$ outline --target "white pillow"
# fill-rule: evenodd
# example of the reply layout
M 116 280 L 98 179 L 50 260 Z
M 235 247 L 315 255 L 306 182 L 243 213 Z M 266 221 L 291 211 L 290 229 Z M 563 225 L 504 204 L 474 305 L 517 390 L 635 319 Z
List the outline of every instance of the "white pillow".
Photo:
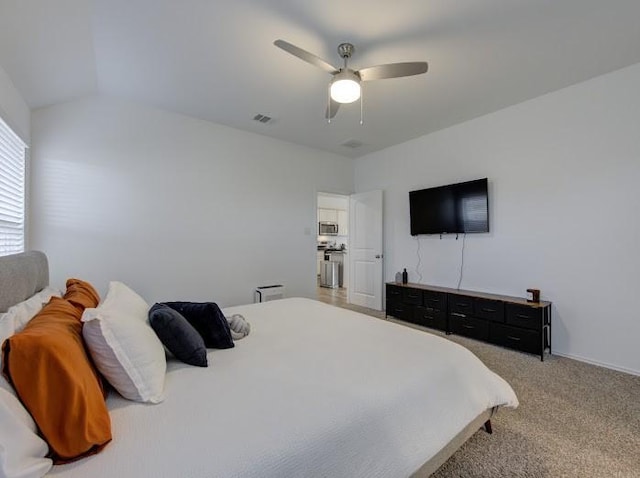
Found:
M 15 333 L 15 327 L 13 319 L 7 318 L 7 313 L 2 313 L 0 316 L 0 348 L 5 339 L 11 336 Z
M 98 369 L 115 389 L 124 397 L 131 400 L 142 402 L 158 403 L 165 399 L 163 395 L 166 367 L 166 360 L 164 347 L 148 323 L 148 305 L 140 296 L 120 282 L 111 282 L 106 298 L 97 308 L 86 308 L 82 316 L 84 340 Z
M 52 467 L 52 460 L 45 458 L 49 450 L 48 444 L 36 434 L 36 426 L 32 418 L 16 397 L 0 388 L 0 439 L 0 476 L 6 478 L 39 478 L 45 475 Z
M 3 389 L 13 394 L 16 394 L 11 386 L 2 375 L 2 368 L 3 364 L 2 357 L 3 355 L 1 351 L 2 344 L 6 338 L 10 337 L 14 332 L 14 326 L 13 321 L 6 320 L 6 313 L 2 313 L 4 314 L 0 314 L 0 390 Z M 0 466 L 0 470 L 2 470 L 1 465 Z
M 46 287 L 41 291 L 35 294 L 29 298 L 9 308 L 6 313 L 0 317 L 0 343 L 15 333 L 20 332 L 35 315 L 42 310 L 43 306 L 48 303 L 52 296 L 61 297 L 62 293 L 58 290 L 50 287 Z

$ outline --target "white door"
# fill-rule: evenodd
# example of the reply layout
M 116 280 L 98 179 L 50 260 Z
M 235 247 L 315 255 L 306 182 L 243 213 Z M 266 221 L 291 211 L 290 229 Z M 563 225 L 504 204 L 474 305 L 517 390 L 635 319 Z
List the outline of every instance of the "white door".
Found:
M 350 195 L 349 224 L 349 276 L 348 297 L 350 303 L 382 311 L 382 298 L 383 264 L 382 256 L 383 228 L 382 217 L 383 211 L 382 190 Z

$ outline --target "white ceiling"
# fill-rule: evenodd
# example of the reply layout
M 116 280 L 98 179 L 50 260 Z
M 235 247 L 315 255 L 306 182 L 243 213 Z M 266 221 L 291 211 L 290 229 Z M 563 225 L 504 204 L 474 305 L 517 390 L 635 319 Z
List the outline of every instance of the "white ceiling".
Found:
M 0 62 L 30 106 L 37 108 L 97 93 L 130 99 L 164 109 L 352 157 L 378 150 L 640 61 L 640 0 L 352 0 L 297 1 L 289 0 L 0 0 Z M 356 68 L 398 61 L 429 61 L 430 69 L 426 75 L 367 83 L 364 88 L 364 125 L 360 127 L 358 103 L 344 106 L 330 125 L 324 118 L 329 75 L 273 46 L 272 42 L 280 37 L 337 65 L 341 65 L 335 49 L 340 42 L 351 41 L 357 49 L 350 65 Z M 251 120 L 258 112 L 276 119 L 266 126 Z M 353 150 L 340 145 L 351 138 L 364 144 Z

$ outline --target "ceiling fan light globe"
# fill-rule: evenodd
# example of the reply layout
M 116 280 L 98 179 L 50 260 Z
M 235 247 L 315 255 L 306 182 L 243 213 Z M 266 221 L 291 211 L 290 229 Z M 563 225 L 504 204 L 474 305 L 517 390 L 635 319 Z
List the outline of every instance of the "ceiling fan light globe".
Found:
M 346 104 L 351 103 L 359 99 L 361 94 L 361 88 L 359 82 L 349 78 L 345 79 L 338 79 L 332 82 L 330 89 L 331 98 L 338 103 Z

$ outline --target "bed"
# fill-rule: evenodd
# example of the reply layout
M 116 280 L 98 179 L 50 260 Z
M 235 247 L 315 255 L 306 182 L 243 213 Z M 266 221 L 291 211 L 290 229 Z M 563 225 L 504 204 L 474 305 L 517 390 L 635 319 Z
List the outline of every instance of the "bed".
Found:
M 224 309 L 225 315 L 242 314 L 251 325 L 251 334 L 231 349 L 208 351 L 209 368 L 196 368 L 169 359 L 165 385 L 166 400 L 156 406 L 128 401 L 113 392 L 107 399 L 114 439 L 100 454 L 69 464 L 54 466 L 47 476 L 74 478 L 139 477 L 166 477 L 203 478 L 235 476 L 252 477 L 315 476 L 366 477 L 429 476 L 492 417 L 499 407 L 515 407 L 519 403 L 509 384 L 492 372 L 468 350 L 441 337 L 308 299 L 294 298 Z M 0 312 L 48 284 L 47 258 L 41 253 L 29 253 L 0 259 Z

